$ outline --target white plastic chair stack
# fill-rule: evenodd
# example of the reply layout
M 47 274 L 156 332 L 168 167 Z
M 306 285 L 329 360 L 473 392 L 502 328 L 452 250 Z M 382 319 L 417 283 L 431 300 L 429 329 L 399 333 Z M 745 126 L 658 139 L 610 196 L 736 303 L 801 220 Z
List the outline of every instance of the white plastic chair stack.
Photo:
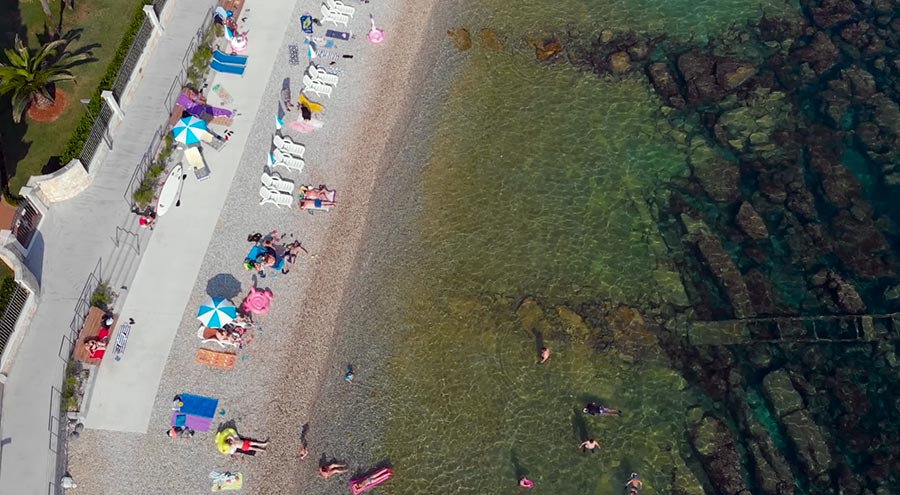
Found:
M 277 207 L 285 206 L 290 207 L 293 202 L 293 195 L 289 194 L 286 194 L 270 189 L 263 185 L 260 188 L 259 193 L 261 197 L 260 205 L 267 204 L 273 204 Z
M 290 181 L 283 179 L 276 174 L 270 175 L 264 171 L 261 177 L 262 185 L 275 192 L 292 195 L 294 190 L 294 183 Z
M 304 91 L 310 91 L 319 95 L 323 95 L 330 98 L 333 88 L 325 83 L 314 81 L 308 74 L 304 74 L 302 81 L 304 87 Z
M 355 12 L 355 8 L 345 5 L 342 1 L 338 0 L 325 0 L 324 4 L 330 12 L 334 12 L 350 17 L 352 17 Z
M 307 72 L 310 78 L 315 82 L 336 86 L 339 80 L 338 76 L 330 73 L 325 70 L 314 65 L 310 65 Z
M 274 166 L 281 166 L 288 169 L 290 171 L 302 172 L 305 165 L 304 161 L 281 151 L 282 150 L 276 149 L 272 152 L 272 158 L 275 160 L 270 164 Z
M 301 144 L 293 142 L 291 138 L 286 136 L 282 137 L 277 134 L 273 136 L 273 145 L 283 153 L 289 154 L 297 158 L 302 159 L 305 152 L 305 147 Z
M 324 25 L 325 22 L 330 22 L 336 25 L 340 25 L 347 26 L 350 19 L 348 15 L 335 11 L 329 10 L 327 6 L 324 3 L 321 8 L 322 17 L 321 21 Z

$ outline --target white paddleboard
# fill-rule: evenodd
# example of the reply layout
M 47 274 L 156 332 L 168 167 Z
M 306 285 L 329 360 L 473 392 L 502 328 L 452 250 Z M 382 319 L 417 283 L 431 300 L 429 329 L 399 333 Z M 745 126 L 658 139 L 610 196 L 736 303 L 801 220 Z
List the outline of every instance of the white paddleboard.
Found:
M 156 213 L 158 217 L 162 216 L 178 201 L 183 181 L 183 167 L 179 162 L 172 170 L 168 176 L 160 192 Z

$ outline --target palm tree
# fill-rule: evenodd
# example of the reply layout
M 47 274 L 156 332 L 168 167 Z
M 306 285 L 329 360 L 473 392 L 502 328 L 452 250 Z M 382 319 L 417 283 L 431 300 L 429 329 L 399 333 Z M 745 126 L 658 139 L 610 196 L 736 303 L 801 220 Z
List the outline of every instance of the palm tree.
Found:
M 52 10 L 50 6 L 49 0 L 40 0 L 41 5 L 48 22 L 47 26 L 48 26 L 54 38 L 58 37 L 59 33 L 56 27 L 56 24 L 53 19 L 53 14 Z
M 15 40 L 15 50 L 8 49 L 4 50 L 9 63 L 0 63 L 0 96 L 11 92 L 13 120 L 17 123 L 21 122 L 22 115 L 31 102 L 38 108 L 47 108 L 55 103 L 51 89 L 54 84 L 75 79 L 74 75 L 69 70 L 72 66 L 89 58 L 89 53 L 74 54 L 65 50 L 65 45 L 71 40 L 65 39 L 53 41 L 43 45 L 35 51 L 31 51 L 17 36 Z

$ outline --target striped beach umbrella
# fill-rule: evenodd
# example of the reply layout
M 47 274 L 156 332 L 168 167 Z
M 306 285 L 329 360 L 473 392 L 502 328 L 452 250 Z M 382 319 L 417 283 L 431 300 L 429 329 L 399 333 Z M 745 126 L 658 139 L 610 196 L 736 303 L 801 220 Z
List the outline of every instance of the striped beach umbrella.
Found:
M 212 328 L 221 328 L 225 325 L 233 321 L 237 316 L 237 310 L 234 304 L 224 298 L 210 298 L 207 302 L 200 306 L 197 316 L 197 319 L 207 327 Z
M 188 145 L 198 144 L 209 132 L 206 123 L 202 120 L 192 116 L 181 118 L 171 130 L 176 141 Z

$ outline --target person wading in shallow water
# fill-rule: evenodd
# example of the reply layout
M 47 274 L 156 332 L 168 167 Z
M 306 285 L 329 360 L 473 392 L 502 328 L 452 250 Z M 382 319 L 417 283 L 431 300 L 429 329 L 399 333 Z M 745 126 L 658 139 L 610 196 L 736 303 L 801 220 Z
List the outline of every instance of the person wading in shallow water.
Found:
M 591 451 L 589 452 L 594 453 L 596 449 L 600 447 L 600 443 L 596 440 L 592 438 L 590 438 L 580 444 L 579 446 L 583 452 Z
M 643 484 L 638 475 L 639 474 L 632 472 L 629 480 L 625 485 L 628 490 L 630 494 L 634 494 L 638 493 L 638 491 L 642 489 Z
M 540 359 L 538 363 L 539 364 L 543 364 L 549 360 L 551 355 L 551 349 L 547 347 L 542 347 L 540 350 Z

